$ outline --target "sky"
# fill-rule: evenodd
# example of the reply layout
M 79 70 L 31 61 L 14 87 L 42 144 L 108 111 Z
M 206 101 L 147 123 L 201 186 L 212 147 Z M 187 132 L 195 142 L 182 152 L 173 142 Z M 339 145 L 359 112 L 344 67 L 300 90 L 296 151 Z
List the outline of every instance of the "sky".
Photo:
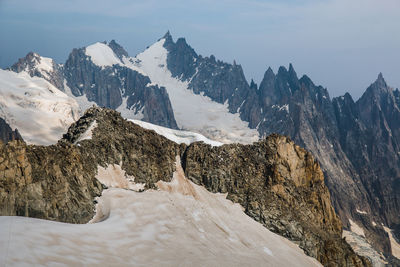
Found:
M 338 96 L 350 91 L 355 100 L 359 98 L 365 90 L 377 77 L 381 71 L 387 83 L 394 88 L 400 88 L 400 0 L 213 0 L 112 0 L 0 0 L 0 68 L 6 68 L 31 51 L 53 58 L 59 63 L 64 63 L 72 49 L 86 46 L 98 41 L 109 41 L 114 39 L 124 47 L 130 55 L 134 56 L 159 39 L 169 30 L 175 40 L 180 37 L 184 37 L 197 53 L 206 56 L 213 54 L 216 58 L 230 63 L 234 60 L 243 67 L 247 80 L 254 79 L 259 85 L 269 65 L 276 72 L 280 66 L 287 66 L 292 63 L 299 77 L 306 73 L 316 84 L 328 88 L 331 96 Z

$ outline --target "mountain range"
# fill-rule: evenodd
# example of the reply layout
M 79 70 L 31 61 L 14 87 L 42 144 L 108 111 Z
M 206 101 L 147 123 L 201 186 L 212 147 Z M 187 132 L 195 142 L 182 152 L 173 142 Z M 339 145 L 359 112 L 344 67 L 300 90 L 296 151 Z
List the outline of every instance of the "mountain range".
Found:
M 226 63 L 216 59 L 213 55 L 206 57 L 199 55 L 189 46 L 184 38 L 174 40 L 168 31 L 162 38 L 135 57 L 130 57 L 124 48 L 114 41 L 99 43 L 73 50 L 64 64 L 58 64 L 53 60 L 31 52 L 7 70 L 0 70 L 0 87 L 3 101 L 0 100 L 0 116 L 5 122 L 0 121 L 0 135 L 4 141 L 23 138 L 27 143 L 48 145 L 56 142 L 89 106 L 95 105 L 118 110 L 124 118 L 138 120 L 174 129 L 188 130 L 201 134 L 216 142 L 250 144 L 274 133 L 288 136 L 297 144 L 311 152 L 320 163 L 334 208 L 344 226 L 346 235 L 356 252 L 378 262 L 381 258 L 399 265 L 400 215 L 400 91 L 387 85 L 381 73 L 356 102 L 349 94 L 331 99 L 326 88 L 316 85 L 305 75 L 299 79 L 291 63 L 288 68 L 280 67 L 276 74 L 268 67 L 259 86 L 253 81 L 248 82 L 240 65 Z M 372 248 L 366 250 L 364 244 L 369 244 Z

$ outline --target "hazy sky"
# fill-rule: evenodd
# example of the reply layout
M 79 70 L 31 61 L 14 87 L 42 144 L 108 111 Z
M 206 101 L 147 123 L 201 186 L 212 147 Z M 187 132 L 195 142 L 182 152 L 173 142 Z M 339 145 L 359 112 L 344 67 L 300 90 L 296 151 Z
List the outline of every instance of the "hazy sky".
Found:
M 299 76 L 306 74 L 316 83 L 328 88 L 331 96 L 343 95 L 348 90 L 356 100 L 376 77 L 380 71 L 391 86 L 400 88 L 400 0 L 394 0 L 240 0 L 139 0 L 86 0 L 0 0 L 0 67 L 7 67 L 31 51 L 53 58 L 59 63 L 64 63 L 72 48 L 85 46 L 94 42 L 115 39 L 133 56 L 158 39 L 169 29 L 174 38 L 185 37 L 188 43 L 200 54 L 206 56 L 213 54 L 219 59 L 229 62 L 235 61 L 242 65 L 248 81 L 252 78 L 259 84 L 266 69 L 270 65 L 275 72 L 280 65 L 288 66 L 291 61 Z

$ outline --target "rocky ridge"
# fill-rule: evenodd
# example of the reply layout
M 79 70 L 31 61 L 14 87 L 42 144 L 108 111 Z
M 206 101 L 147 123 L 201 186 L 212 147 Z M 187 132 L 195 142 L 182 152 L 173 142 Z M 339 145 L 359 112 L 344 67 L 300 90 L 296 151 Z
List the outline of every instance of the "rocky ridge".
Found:
M 98 165 L 105 167 L 109 164 L 120 164 L 127 174 L 135 177 L 135 182 L 145 183 L 145 188 L 153 188 L 158 181 L 170 181 L 175 168 L 175 158 L 180 155 L 185 174 L 189 179 L 213 192 L 227 193 L 227 198 L 242 205 L 249 216 L 263 224 L 269 229 L 286 237 L 299 244 L 307 254 L 316 258 L 326 266 L 369 266 L 369 261 L 356 255 L 349 246 L 341 237 L 342 225 L 330 203 L 329 191 L 325 185 L 322 171 L 310 153 L 294 144 L 289 138 L 277 135 L 270 136 L 266 139 L 251 145 L 232 144 L 215 147 L 201 143 L 194 143 L 188 146 L 183 144 L 179 145 L 149 130 L 144 129 L 122 118 L 117 112 L 108 109 L 90 108 L 80 120 L 73 124 L 58 144 L 46 147 L 27 145 L 20 141 L 13 141 L 6 145 L 2 144 L 0 154 L 0 191 L 1 215 L 19 215 L 75 223 L 86 223 L 94 216 L 95 197 L 100 195 L 104 186 L 95 178 Z M 93 130 L 91 139 L 79 141 L 79 136 L 86 132 L 95 120 L 97 126 Z
M 164 36 L 164 47 L 168 50 L 167 67 L 173 77 L 188 84 L 188 88 L 195 94 L 203 94 L 218 103 L 226 103 L 231 113 L 238 113 L 243 121 L 248 122 L 249 127 L 257 129 L 261 136 L 277 133 L 289 136 L 298 144 L 312 152 L 321 165 L 331 196 L 331 201 L 345 228 L 350 229 L 350 219 L 362 227 L 367 239 L 377 251 L 382 253 L 387 257 L 391 257 L 391 247 L 388 236 L 384 230 L 382 224 L 394 230 L 395 236 L 400 240 L 399 193 L 399 177 L 400 169 L 398 151 L 399 136 L 398 132 L 400 93 L 388 86 L 381 75 L 358 101 L 354 101 L 349 94 L 331 99 L 326 88 L 314 84 L 310 78 L 305 75 L 299 78 L 292 64 L 288 68 L 280 67 L 276 74 L 269 67 L 259 86 L 252 80 L 249 85 L 245 78 L 241 66 L 235 63 L 231 64 L 217 60 L 214 56 L 206 57 L 197 54 L 193 48 L 189 46 L 184 38 L 179 38 L 175 43 L 169 32 Z M 130 114 L 142 116 L 145 121 L 173 128 L 177 126 L 168 95 L 162 86 L 155 85 L 148 77 L 120 64 L 103 67 L 96 66 L 85 53 L 85 47 L 73 51 L 63 68 L 63 72 L 74 96 L 86 95 L 89 100 L 94 101 L 99 105 L 119 109 L 125 98 Z M 110 48 L 121 62 L 128 57 L 128 53 L 114 41 L 106 44 Z M 147 85 L 156 87 L 149 90 Z

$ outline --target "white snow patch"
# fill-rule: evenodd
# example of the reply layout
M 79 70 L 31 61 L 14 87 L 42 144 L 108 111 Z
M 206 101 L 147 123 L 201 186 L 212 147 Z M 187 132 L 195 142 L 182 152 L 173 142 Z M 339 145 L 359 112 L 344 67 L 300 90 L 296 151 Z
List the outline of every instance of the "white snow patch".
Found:
M 356 209 L 356 212 L 360 214 L 369 214 L 365 211 L 361 211 L 363 210 Z
M 385 226 L 383 226 L 384 230 L 386 231 L 389 236 L 391 247 L 391 251 L 393 256 L 399 259 L 400 259 L 400 242 L 399 244 L 393 235 L 392 230 Z
M 195 95 L 193 91 L 188 89 L 188 82 L 183 82 L 173 77 L 167 67 L 167 58 L 168 52 L 163 46 L 165 39 L 161 39 L 131 61 L 136 62 L 136 66 L 149 76 L 152 82 L 157 84 L 166 88 L 174 111 L 175 118 L 179 128 L 201 133 L 207 137 L 225 143 L 239 142 L 244 143 L 251 143 L 260 139 L 257 130 L 248 128 L 248 123 L 241 120 L 238 113 L 234 114 L 229 112 L 227 103 L 223 104 L 216 103 L 209 98 L 203 95 Z
M 366 237 L 365 236 L 364 231 L 362 227 L 359 226 L 354 222 L 350 219 L 349 219 L 351 231 L 356 234 L 360 236 Z
M 134 183 L 135 177 L 127 175 L 125 171 L 121 167 L 121 165 L 110 164 L 105 168 L 101 166 L 98 166 L 97 173 L 96 177 L 100 182 L 108 187 L 127 189 L 137 191 L 144 190 L 145 184 L 141 183 Z
M 98 66 L 102 67 L 111 66 L 115 64 L 120 64 L 121 62 L 109 46 L 103 43 L 98 42 L 94 44 L 87 47 L 86 46 L 85 53 L 90 57 L 91 57 L 92 62 Z
M 136 124 L 146 129 L 153 130 L 157 133 L 165 137 L 170 140 L 179 144 L 184 143 L 188 145 L 194 142 L 198 142 L 201 141 L 207 144 L 209 144 L 213 146 L 221 146 L 223 143 L 211 140 L 200 134 L 192 132 L 179 130 L 175 130 L 168 128 L 156 125 L 142 121 L 138 120 L 129 120 Z
M 58 265 L 79 266 L 83 265 L 122 266 L 282 266 L 322 266 L 316 260 L 305 255 L 299 247 L 286 239 L 273 233 L 246 215 L 240 205 L 232 203 L 221 194 L 214 194 L 186 179 L 178 158 L 176 171 L 171 183 L 158 182 L 159 190 L 149 190 L 141 193 L 125 189 L 111 188 L 103 191 L 102 196 L 98 198 L 97 212 L 103 212 L 102 220 L 96 223 L 81 225 L 62 223 L 22 217 L 0 217 L 0 235 L 8 238 L 0 238 L 0 258 L 5 266 L 39 266 Z
M 79 118 L 79 108 L 78 104 L 75 100 L 64 93 L 42 78 L 36 77 L 32 77 L 26 72 L 17 73 L 0 69 L 0 90 L 1 94 L 0 103 L 0 117 L 4 118 L 13 129 L 17 128 L 25 141 L 30 144 L 49 145 L 57 142 L 67 130 L 70 125 Z
M 289 112 L 289 106 L 290 105 L 286 104 L 282 106 L 278 105 L 272 105 L 272 108 L 278 109 L 280 111 L 285 110 L 288 114 Z
M 97 127 L 97 120 L 93 121 L 85 132 L 81 134 L 75 142 L 74 144 L 76 144 L 84 140 L 91 140 L 92 138 L 92 134 L 93 130 Z

